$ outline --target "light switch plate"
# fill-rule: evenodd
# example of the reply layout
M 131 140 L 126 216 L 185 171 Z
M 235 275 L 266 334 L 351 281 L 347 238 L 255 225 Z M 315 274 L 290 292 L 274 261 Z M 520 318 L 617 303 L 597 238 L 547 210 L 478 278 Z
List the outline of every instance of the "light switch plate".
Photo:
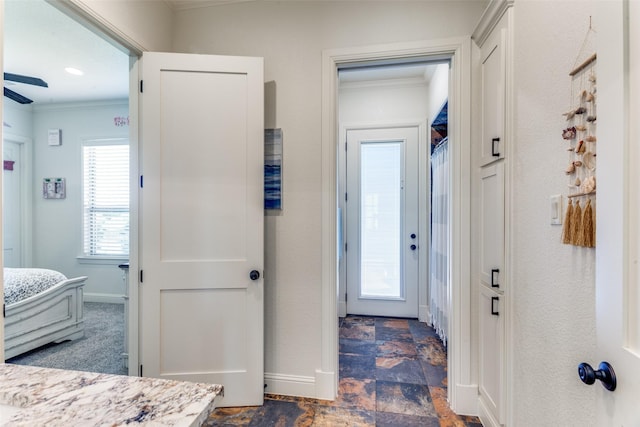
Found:
M 550 223 L 553 225 L 562 225 L 562 195 L 551 195 L 550 198 Z

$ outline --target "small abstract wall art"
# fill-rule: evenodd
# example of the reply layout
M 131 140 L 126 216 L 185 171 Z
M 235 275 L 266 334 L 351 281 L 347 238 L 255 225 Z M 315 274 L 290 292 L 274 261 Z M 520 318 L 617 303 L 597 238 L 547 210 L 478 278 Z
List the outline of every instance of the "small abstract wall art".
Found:
M 264 156 L 265 160 L 264 169 L 264 209 L 282 209 L 282 162 L 283 146 L 282 129 L 265 129 L 265 137 Z

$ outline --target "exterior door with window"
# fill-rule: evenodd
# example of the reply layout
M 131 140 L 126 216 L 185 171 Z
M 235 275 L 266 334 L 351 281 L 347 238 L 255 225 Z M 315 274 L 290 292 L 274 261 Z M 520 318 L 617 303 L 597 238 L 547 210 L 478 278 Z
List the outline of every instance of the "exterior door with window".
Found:
M 142 375 L 170 379 L 223 384 L 225 389 L 222 406 L 262 405 L 264 389 L 263 350 L 263 257 L 264 190 L 263 59 L 259 58 L 153 53 L 144 53 L 140 63 L 143 91 L 140 95 L 140 154 L 141 162 L 139 265 L 140 295 L 140 369 Z
M 421 242 L 427 244 L 418 234 L 418 127 L 398 127 L 351 130 L 347 131 L 346 205 L 347 313 L 354 314 L 405 317 L 418 317 L 418 254 Z

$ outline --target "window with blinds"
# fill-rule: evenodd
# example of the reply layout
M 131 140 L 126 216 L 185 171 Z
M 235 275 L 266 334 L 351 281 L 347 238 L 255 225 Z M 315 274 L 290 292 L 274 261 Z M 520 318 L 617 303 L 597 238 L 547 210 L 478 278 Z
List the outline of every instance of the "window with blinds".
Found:
M 83 144 L 83 249 L 84 256 L 91 257 L 128 257 L 129 253 L 129 145 L 126 139 L 113 140 L 87 141 Z

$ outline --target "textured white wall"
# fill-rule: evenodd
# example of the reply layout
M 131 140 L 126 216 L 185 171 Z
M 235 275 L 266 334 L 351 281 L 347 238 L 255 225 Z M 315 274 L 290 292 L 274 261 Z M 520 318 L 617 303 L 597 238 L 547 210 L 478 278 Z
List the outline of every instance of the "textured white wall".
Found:
M 18 103 L 6 99 L 4 102 L 3 123 L 3 130 L 5 135 L 8 134 L 28 138 L 32 138 L 32 107 L 18 104 Z
M 121 272 L 117 267 L 117 263 L 109 265 L 99 264 L 82 264 L 75 258 L 82 253 L 82 165 L 81 144 L 83 138 L 128 138 L 129 126 L 115 126 L 114 117 L 128 117 L 128 104 L 124 100 L 122 103 L 105 105 L 86 104 L 49 106 L 36 108 L 33 115 L 33 173 L 34 185 L 33 222 L 33 266 L 59 270 L 69 278 L 87 274 L 89 278 L 84 292 L 88 299 L 96 295 L 122 295 L 124 291 Z M 48 177 L 66 177 L 67 198 L 62 200 L 43 200 L 41 191 L 42 179 Z M 47 129 L 62 129 L 62 146 L 47 146 Z
M 134 41 L 148 51 L 170 51 L 172 36 L 172 26 L 173 12 L 167 2 L 154 0 L 117 1 L 109 0 L 70 0 L 71 3 L 113 28 L 117 29 L 119 33 Z
M 567 180 L 564 171 L 568 163 L 566 144 L 560 135 L 566 123 L 561 114 L 570 108 L 570 83 L 569 75 L 589 27 L 589 16 L 593 14 L 593 1 L 549 1 L 517 0 L 515 7 L 515 59 L 516 138 L 511 158 L 514 165 L 512 209 L 514 273 L 513 292 L 514 314 L 514 388 L 512 396 L 515 412 L 514 426 L 580 426 L 594 425 L 594 389 L 581 383 L 577 374 L 577 365 L 582 361 L 596 361 L 594 353 L 595 343 L 595 250 L 560 244 L 561 226 L 550 226 L 550 194 L 567 194 Z M 597 20 L 594 16 L 594 25 L 597 31 Z
M 258 56 L 265 57 L 265 79 L 276 83 L 275 105 L 268 105 L 266 115 L 275 118 L 276 125 L 284 130 L 283 188 L 283 212 L 265 217 L 265 371 L 288 375 L 313 376 L 320 366 L 321 320 L 320 316 L 321 278 L 321 65 L 322 50 L 365 45 L 444 38 L 470 35 L 485 6 L 485 1 L 373 2 L 301 2 L 253 2 L 176 12 L 173 51 L 181 52 Z
M 437 65 L 436 70 L 429 84 L 429 125 L 439 112 L 444 103 L 448 98 L 448 91 L 449 87 L 448 83 L 449 77 L 449 63 Z

